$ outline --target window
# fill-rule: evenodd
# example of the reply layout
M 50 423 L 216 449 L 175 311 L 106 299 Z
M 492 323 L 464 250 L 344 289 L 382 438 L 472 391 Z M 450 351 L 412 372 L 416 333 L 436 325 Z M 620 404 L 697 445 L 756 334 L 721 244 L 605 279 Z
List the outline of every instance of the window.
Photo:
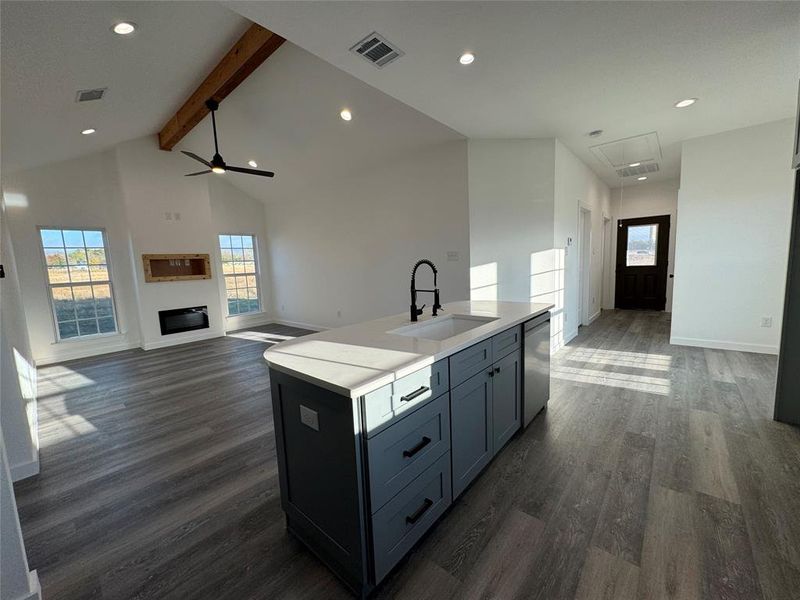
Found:
M 258 291 L 258 270 L 255 252 L 255 237 L 251 235 L 225 234 L 219 236 L 222 261 L 222 268 L 225 281 L 228 310 L 228 315 L 235 315 L 259 311 L 260 307 Z
M 658 224 L 646 224 L 648 225 L 628 226 L 628 233 L 626 259 L 626 266 L 656 266 L 656 256 L 658 229 Z
M 117 331 L 105 233 L 100 230 L 42 229 L 40 235 L 44 254 L 48 284 L 56 326 L 58 340 L 94 335 L 113 333 Z

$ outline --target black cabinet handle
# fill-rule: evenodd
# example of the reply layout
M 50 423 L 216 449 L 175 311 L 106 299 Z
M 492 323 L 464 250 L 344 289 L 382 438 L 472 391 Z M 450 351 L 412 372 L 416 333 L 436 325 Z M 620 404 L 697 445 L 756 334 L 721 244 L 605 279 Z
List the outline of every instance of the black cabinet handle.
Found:
M 500 373 L 501 369 L 500 367 L 496 367 L 495 366 L 494 371 L 495 374 Z
M 432 500 L 426 497 L 423 503 L 412 515 L 407 516 L 405 520 L 407 524 L 413 524 L 417 522 L 433 504 Z
M 493 377 L 495 374 L 494 370 L 489 370 L 487 373 L 488 376 Z
M 406 402 L 412 400 L 429 391 L 430 391 L 430 388 L 426 386 L 421 386 L 420 388 L 409 394 L 405 396 L 401 396 L 400 401 Z
M 407 450 L 403 450 L 403 456 L 407 458 L 413 457 L 416 454 L 431 442 L 431 438 L 424 436 L 420 442 L 412 448 Z

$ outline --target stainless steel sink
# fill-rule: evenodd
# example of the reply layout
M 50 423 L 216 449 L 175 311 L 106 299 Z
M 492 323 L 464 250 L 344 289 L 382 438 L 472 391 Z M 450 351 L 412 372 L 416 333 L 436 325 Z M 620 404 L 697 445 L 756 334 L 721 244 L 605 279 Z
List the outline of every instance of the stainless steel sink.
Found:
M 437 317 L 425 322 L 411 324 L 386 332 L 386 333 L 430 340 L 440 341 L 453 337 L 490 322 L 495 321 L 499 317 L 491 317 L 461 314 L 450 315 Z

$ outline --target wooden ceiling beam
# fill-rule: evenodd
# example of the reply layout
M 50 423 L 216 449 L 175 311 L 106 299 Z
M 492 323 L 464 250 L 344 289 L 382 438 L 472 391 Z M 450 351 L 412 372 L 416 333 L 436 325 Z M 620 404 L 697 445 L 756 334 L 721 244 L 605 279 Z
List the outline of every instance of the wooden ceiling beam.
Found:
M 218 102 L 223 100 L 277 49 L 281 46 L 285 39 L 257 24 L 253 24 L 228 52 L 177 112 L 163 127 L 158 135 L 160 149 L 169 151 L 199 123 L 210 112 L 205 103 L 210 97 Z

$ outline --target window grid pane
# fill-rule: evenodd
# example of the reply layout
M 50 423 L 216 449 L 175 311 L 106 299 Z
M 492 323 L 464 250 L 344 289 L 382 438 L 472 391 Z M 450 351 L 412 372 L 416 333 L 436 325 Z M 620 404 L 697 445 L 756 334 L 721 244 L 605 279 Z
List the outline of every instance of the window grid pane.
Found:
M 117 327 L 113 301 L 113 290 L 111 284 L 103 231 L 97 230 L 73 230 L 41 229 L 40 233 L 58 338 L 62 340 L 71 338 L 117 332 Z
M 658 224 L 649 224 L 647 225 L 629 226 L 626 253 L 626 266 L 656 266 L 656 255 L 658 232 Z
M 255 247 L 254 236 L 243 234 L 220 234 L 219 238 L 222 264 L 222 270 L 225 280 L 228 315 L 234 315 L 260 311 L 260 305 L 258 297 L 257 273 L 257 265 L 254 251 Z

